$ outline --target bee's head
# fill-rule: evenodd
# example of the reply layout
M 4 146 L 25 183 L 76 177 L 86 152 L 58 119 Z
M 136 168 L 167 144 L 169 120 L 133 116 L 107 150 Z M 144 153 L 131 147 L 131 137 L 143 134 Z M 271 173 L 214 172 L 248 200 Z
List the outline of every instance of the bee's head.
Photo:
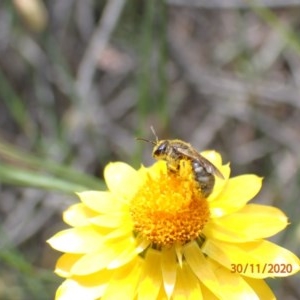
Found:
M 164 160 L 167 158 L 168 150 L 170 146 L 170 144 L 168 140 L 159 140 L 157 135 L 152 125 L 150 128 L 155 137 L 155 141 L 152 141 L 147 139 L 141 138 L 137 138 L 137 140 L 141 140 L 153 144 L 154 146 L 152 153 L 153 158 L 157 159 L 158 160 Z
M 162 160 L 166 158 L 168 153 L 169 146 L 170 144 L 168 140 L 162 140 L 157 142 L 153 149 L 152 155 L 154 158 L 159 160 L 162 159 Z

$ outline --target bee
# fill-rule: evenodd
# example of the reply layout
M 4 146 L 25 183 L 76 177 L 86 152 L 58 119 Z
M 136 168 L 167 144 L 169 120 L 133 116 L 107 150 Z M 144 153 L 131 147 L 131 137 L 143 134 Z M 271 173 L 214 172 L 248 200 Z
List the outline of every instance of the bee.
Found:
M 182 161 L 186 161 L 190 163 L 195 181 L 198 183 L 199 189 L 204 197 L 208 197 L 211 193 L 213 189 L 215 182 L 215 175 L 224 180 L 223 174 L 208 160 L 200 154 L 198 152 L 192 145 L 188 143 L 178 139 L 170 140 L 159 140 L 155 132 L 153 127 L 151 125 L 151 129 L 155 137 L 155 141 L 148 140 L 143 138 L 138 138 L 136 139 L 148 142 L 154 145 L 152 153 L 153 158 L 157 160 L 162 160 L 166 161 L 167 165 L 167 170 L 172 173 L 179 173 Z

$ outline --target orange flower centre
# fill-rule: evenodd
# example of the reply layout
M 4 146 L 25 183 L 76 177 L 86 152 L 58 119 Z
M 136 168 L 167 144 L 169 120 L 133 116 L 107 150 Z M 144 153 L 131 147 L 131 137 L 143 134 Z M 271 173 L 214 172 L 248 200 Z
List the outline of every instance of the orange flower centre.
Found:
M 189 241 L 196 239 L 200 234 L 209 217 L 209 206 L 207 200 L 202 196 L 197 183 L 193 178 L 190 166 L 186 165 L 185 171 L 178 174 L 171 173 L 167 174 L 163 172 L 153 178 L 149 175 L 144 185 L 137 193 L 133 199 L 130 206 L 131 214 L 134 224 L 134 231 L 139 235 L 147 239 L 155 245 L 160 247 L 163 246 L 170 246 L 174 244 L 184 244 Z

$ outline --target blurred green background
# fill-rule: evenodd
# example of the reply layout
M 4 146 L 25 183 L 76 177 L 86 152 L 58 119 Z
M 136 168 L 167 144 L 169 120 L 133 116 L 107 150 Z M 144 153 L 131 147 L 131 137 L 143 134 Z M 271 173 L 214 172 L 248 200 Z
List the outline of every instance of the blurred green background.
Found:
M 300 255 L 300 1 L 285 0 L 259 1 L 265 5 L 255 7 L 242 0 L 202 0 L 135 1 L 113 0 L 106 1 L 54 0 L 9 0 L 0 2 L 0 250 L 0 300 L 51 300 L 61 280 L 52 273 L 58 254 L 44 242 L 53 234 L 66 227 L 61 220 L 62 211 L 77 200 L 72 191 L 105 188 L 102 178 L 104 166 L 111 161 L 122 160 L 137 167 L 142 163 L 148 165 L 152 162 L 150 145 L 136 141 L 135 137 L 153 138 L 150 129 L 152 124 L 160 138 L 180 138 L 193 144 L 198 150 L 215 149 L 223 155 L 225 161 L 231 161 L 232 174 L 255 173 L 264 177 L 264 187 L 254 201 L 279 207 L 288 215 L 291 225 L 271 240 Z M 299 274 L 292 277 L 268 281 L 279 299 L 300 299 Z

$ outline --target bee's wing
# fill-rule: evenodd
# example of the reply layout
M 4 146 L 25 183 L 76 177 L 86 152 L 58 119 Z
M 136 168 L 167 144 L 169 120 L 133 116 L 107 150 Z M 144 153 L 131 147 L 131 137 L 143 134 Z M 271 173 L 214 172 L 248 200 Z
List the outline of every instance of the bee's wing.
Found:
M 222 173 L 208 160 L 196 151 L 195 149 L 191 148 L 187 149 L 181 148 L 177 148 L 177 151 L 181 154 L 190 158 L 193 160 L 197 160 L 206 170 L 207 172 L 217 176 L 221 178 L 222 179 L 224 179 L 224 177 Z

